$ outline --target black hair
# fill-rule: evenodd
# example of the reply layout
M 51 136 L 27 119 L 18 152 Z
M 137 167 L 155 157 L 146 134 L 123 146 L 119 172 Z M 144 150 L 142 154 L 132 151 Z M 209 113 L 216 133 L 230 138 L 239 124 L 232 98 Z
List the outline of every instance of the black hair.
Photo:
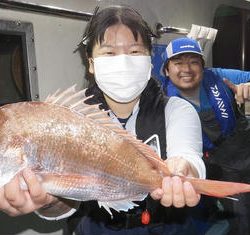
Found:
M 82 42 L 86 45 L 86 53 L 88 57 L 92 57 L 92 52 L 93 48 L 96 43 L 101 43 L 104 39 L 104 35 L 107 28 L 114 25 L 119 24 L 123 24 L 127 26 L 132 32 L 136 41 L 137 41 L 139 35 L 140 35 L 145 46 L 150 52 L 152 48 L 151 37 L 156 37 L 146 22 L 138 12 L 132 8 L 124 6 L 113 6 L 104 9 L 99 12 L 95 13 L 92 17 L 86 28 L 85 34 L 84 34 Z

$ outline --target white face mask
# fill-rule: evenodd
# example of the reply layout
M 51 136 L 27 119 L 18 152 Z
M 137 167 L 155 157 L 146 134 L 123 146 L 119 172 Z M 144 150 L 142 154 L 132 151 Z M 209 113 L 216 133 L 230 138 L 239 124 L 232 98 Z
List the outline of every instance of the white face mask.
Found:
M 126 103 L 131 101 L 138 97 L 142 92 L 146 86 L 150 78 L 151 72 L 151 56 L 132 56 L 123 54 L 123 55 L 104 57 L 98 57 L 94 59 L 94 63 L 95 79 L 97 84 L 102 91 L 108 96 L 114 100 L 121 103 Z

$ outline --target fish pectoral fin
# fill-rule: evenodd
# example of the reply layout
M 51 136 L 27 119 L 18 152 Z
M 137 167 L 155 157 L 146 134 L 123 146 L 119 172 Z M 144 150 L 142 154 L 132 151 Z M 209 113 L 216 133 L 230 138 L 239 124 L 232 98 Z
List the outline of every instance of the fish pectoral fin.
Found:
M 117 211 L 118 212 L 123 211 L 127 212 L 129 209 L 133 209 L 135 207 L 140 206 L 132 201 L 140 201 L 144 200 L 147 196 L 147 194 L 141 194 L 131 199 L 126 199 L 113 201 L 105 202 L 98 201 L 99 208 L 100 207 L 104 207 L 111 216 L 112 216 L 112 213 L 110 209 L 111 208 Z

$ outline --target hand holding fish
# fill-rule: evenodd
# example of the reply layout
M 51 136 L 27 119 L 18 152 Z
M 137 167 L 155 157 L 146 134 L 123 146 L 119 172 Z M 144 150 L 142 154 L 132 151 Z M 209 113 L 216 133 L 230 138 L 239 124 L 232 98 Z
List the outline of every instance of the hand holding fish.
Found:
M 176 176 L 170 177 L 164 177 L 162 183 L 162 189 L 156 189 L 151 193 L 151 197 L 156 200 L 159 198 L 162 205 L 168 207 L 173 205 L 178 208 L 184 207 L 186 205 L 191 207 L 197 205 L 200 199 L 200 194 L 197 194 L 195 190 L 190 182 L 185 182 L 177 175 L 183 176 L 198 177 L 197 171 L 193 168 L 189 162 L 184 159 L 180 157 L 174 157 L 176 158 L 171 158 L 165 161 L 170 172 Z
M 53 203 L 59 200 L 55 197 L 47 193 L 42 187 L 40 183 L 37 178 L 31 170 L 25 169 L 23 172 L 16 176 L 8 183 L 4 186 L 0 188 L 0 210 L 11 216 L 16 216 L 29 213 L 45 205 Z M 20 184 L 20 177 L 22 177 L 27 185 L 27 189 L 25 190 L 21 189 Z

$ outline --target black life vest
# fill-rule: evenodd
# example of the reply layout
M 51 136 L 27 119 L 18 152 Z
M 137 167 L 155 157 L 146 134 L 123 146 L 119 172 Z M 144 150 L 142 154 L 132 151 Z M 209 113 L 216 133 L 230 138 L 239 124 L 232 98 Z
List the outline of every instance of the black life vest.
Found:
M 161 157 L 166 160 L 166 138 L 165 115 L 165 107 L 167 103 L 168 99 L 164 94 L 158 81 L 152 78 L 151 77 L 148 84 L 142 93 L 139 104 L 139 111 L 136 122 L 136 130 L 137 138 L 143 141 L 147 140 L 150 137 L 155 134 L 159 135 L 161 153 Z M 90 88 L 86 91 L 86 95 L 95 95 L 86 101 L 86 103 L 91 104 L 101 104 L 100 107 L 101 109 L 108 110 L 109 109 L 102 92 L 96 84 Z

